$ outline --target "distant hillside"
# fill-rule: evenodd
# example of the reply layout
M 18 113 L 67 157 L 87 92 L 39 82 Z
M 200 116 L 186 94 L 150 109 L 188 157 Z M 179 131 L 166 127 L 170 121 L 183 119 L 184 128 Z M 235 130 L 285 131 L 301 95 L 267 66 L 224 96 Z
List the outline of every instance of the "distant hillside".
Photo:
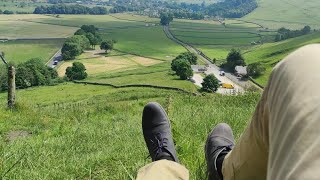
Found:
M 302 0 L 257 0 L 258 4 L 258 8 L 251 13 L 244 17 L 244 20 L 252 21 L 261 24 L 266 27 L 273 29 L 278 29 L 276 28 L 284 27 L 288 28 L 295 29 L 301 28 L 306 25 L 310 25 L 313 28 L 320 29 L 320 15 L 319 11 L 320 7 L 320 0 L 310 0 L 306 1 Z
M 284 58 L 289 54 L 295 50 L 305 45 L 315 43 L 320 43 L 320 32 L 318 32 L 311 34 L 302 36 L 284 41 L 277 43 L 268 43 L 253 49 L 249 52 L 244 55 L 247 64 L 249 64 L 257 62 L 262 62 L 267 68 L 267 72 L 262 76 L 256 79 L 256 80 L 259 84 L 264 85 L 266 84 L 272 69 L 278 62 Z

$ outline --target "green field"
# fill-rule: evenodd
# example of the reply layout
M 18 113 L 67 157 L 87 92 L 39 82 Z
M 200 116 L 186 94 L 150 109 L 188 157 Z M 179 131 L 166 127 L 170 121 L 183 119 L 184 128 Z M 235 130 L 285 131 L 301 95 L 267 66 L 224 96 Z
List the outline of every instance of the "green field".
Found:
M 212 59 L 225 59 L 230 49 L 235 48 L 247 49 L 251 47 L 253 43 L 257 43 L 263 40 L 265 35 L 260 32 L 261 28 L 257 25 L 240 21 L 234 20 L 229 20 L 225 21 L 225 26 L 218 22 L 214 21 L 187 21 L 179 20 L 171 23 L 170 28 L 171 33 L 177 38 L 195 47 L 203 52 Z
M 171 60 L 180 53 L 185 51 L 184 48 L 174 43 L 166 37 L 163 31 L 161 26 L 155 25 L 155 19 L 145 17 L 138 20 L 140 16 L 124 15 L 119 15 L 119 17 L 115 17 L 108 15 L 104 16 L 82 15 L 63 15 L 59 18 L 37 19 L 31 20 L 35 22 L 67 26 L 79 27 L 84 24 L 92 24 L 100 28 L 104 37 L 110 39 L 114 39 L 118 41 L 114 48 L 123 51 L 133 53 L 144 56 L 166 60 Z M 126 20 L 122 20 L 117 18 L 128 19 Z
M 44 63 L 48 62 L 51 57 L 60 49 L 64 41 L 62 40 L 18 40 L 14 41 L 0 42 L 0 51 L 4 52 L 7 60 L 9 62 L 19 63 L 24 62 L 32 58 L 38 58 L 42 59 Z
M 234 130 L 235 137 L 239 138 L 249 119 L 256 105 L 259 95 L 250 94 L 241 96 L 230 96 L 210 95 L 199 97 L 185 95 L 172 91 L 144 88 L 136 88 L 114 89 L 108 87 L 85 85 L 64 84 L 59 86 L 34 88 L 18 91 L 17 98 L 19 103 L 18 111 L 7 111 L 1 106 L 0 111 L 0 142 L 1 146 L 0 155 L 3 163 L 0 167 L 0 172 L 3 178 L 14 179 L 97 179 L 131 179 L 135 177 L 138 169 L 151 161 L 143 139 L 141 128 L 141 115 L 143 107 L 148 101 L 156 101 L 162 104 L 167 111 L 170 118 L 174 136 L 180 161 L 190 170 L 191 179 L 205 179 L 205 169 L 204 146 L 207 134 L 218 122 L 228 122 Z M 22 130 L 32 133 L 29 137 L 8 142 L 7 137 L 8 132 Z M 5 105 L 6 93 L 0 93 L 0 104 Z
M 250 64 L 256 62 L 261 62 L 266 65 L 267 69 L 267 72 L 262 76 L 257 78 L 256 80 L 259 84 L 264 85 L 266 85 L 268 79 L 272 69 L 276 64 L 290 53 L 295 50 L 302 46 L 309 44 L 316 43 L 320 43 L 320 32 L 317 32 L 312 34 L 299 37 L 276 43 L 268 43 L 258 47 L 251 49 L 249 53 L 244 54 L 245 59 L 247 64 Z
M 319 11 L 320 5 L 320 0 L 310 0 L 306 1 L 298 0 L 258 0 L 258 8 L 251 13 L 242 19 L 258 23 L 270 29 L 277 29 L 283 27 L 295 29 L 301 29 L 304 25 L 309 25 L 313 28 L 318 29 L 320 28 L 320 21 L 319 23 L 320 15 Z
M 18 12 L 27 13 L 33 13 L 35 9 L 36 6 L 44 5 L 48 5 L 48 4 L 41 0 L 41 1 L 34 2 L 30 0 L 23 0 L 25 1 L 17 0 L 12 0 L 8 1 L 0 1 L 0 8 L 2 11 L 7 10 L 13 11 L 14 13 Z

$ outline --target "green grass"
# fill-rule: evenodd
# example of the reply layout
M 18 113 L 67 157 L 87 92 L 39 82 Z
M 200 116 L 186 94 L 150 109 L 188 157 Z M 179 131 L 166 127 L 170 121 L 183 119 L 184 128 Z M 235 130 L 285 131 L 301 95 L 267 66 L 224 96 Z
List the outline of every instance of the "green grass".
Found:
M 2 11 L 7 10 L 13 11 L 14 12 L 33 13 L 35 9 L 36 6 L 45 5 L 49 5 L 46 3 L 41 3 L 38 1 L 40 3 L 36 3 L 28 0 L 26 1 L 14 0 L 16 1 L 9 0 L 11 1 L 1 1 L 0 4 L 0 8 Z
M 252 21 L 260 24 L 271 29 L 277 29 L 281 27 L 296 29 L 301 29 L 304 25 L 309 25 L 313 28 L 320 29 L 320 24 L 319 20 L 320 18 L 319 9 L 320 5 L 320 1 L 316 0 L 300 1 L 302 0 L 258 0 L 258 8 L 243 18 L 245 20 Z
M 174 74 L 170 69 L 170 63 L 162 63 L 160 64 L 154 65 L 147 67 L 141 67 L 133 70 L 129 70 L 122 72 L 111 72 L 101 73 L 97 75 L 93 76 L 88 76 L 90 77 L 84 81 L 94 82 L 107 83 L 117 85 L 139 84 L 156 85 L 161 86 L 176 87 L 181 88 L 190 92 L 197 92 L 198 89 L 192 82 L 184 80 L 180 80 L 179 77 Z
M 174 22 L 170 25 L 170 29 L 173 35 L 177 38 L 187 43 L 192 45 L 203 52 L 205 54 L 212 59 L 225 59 L 228 53 L 232 48 L 247 49 L 251 47 L 253 42 L 261 41 L 265 36 L 260 32 L 261 28 L 254 24 L 241 21 L 237 20 L 226 20 L 225 23 L 226 26 L 214 21 L 190 21 L 186 22 L 182 20 Z
M 14 179 L 94 179 L 130 179 L 135 177 L 139 168 L 151 162 L 143 139 L 141 128 L 141 115 L 143 107 L 148 101 L 157 101 L 163 105 L 170 118 L 179 159 L 190 171 L 191 179 L 205 179 L 205 169 L 204 146 L 207 134 L 218 122 L 226 122 L 230 124 L 237 139 L 243 131 L 254 110 L 259 96 L 253 94 L 241 96 L 231 96 L 209 95 L 202 97 L 196 97 L 185 95 L 171 91 L 143 88 L 114 89 L 107 87 L 84 85 L 67 84 L 51 87 L 42 87 L 18 91 L 17 97 L 19 104 L 17 111 L 6 111 L 2 105 L 0 111 L 0 154 L 2 161 L 0 168 L 0 173 L 3 178 Z M 30 137 L 18 139 L 12 142 L 6 141 L 6 133 L 15 130 L 24 130 L 32 133 Z M 0 104 L 5 104 L 6 94 L 0 93 Z
M 268 43 L 261 46 L 259 46 L 250 50 L 250 52 L 246 53 L 244 56 L 247 64 L 249 64 L 257 62 L 262 62 L 267 68 L 267 72 L 262 76 L 257 78 L 256 81 L 262 85 L 266 85 L 268 79 L 272 69 L 275 65 L 276 64 L 284 58 L 290 53 L 299 48 L 305 45 L 315 43 L 320 43 L 320 32 L 317 32 L 312 34 L 299 37 L 276 43 Z
M 15 20 L 17 21 L 9 20 L 7 21 L 0 21 L 0 39 L 5 38 L 11 39 L 24 38 L 64 38 L 69 36 L 73 34 L 77 29 L 78 28 L 71 27 L 52 25 L 42 24 L 30 22 Z
M 1 42 L 0 45 L 0 51 L 4 52 L 7 60 L 9 62 L 19 63 L 24 62 L 32 58 L 38 58 L 42 59 L 44 63 L 48 62 L 51 57 L 62 47 L 63 41 L 64 40 L 19 40 L 17 41 L 13 41 Z
M 114 39 L 118 41 L 114 48 L 124 51 L 134 53 L 145 56 L 166 60 L 170 60 L 185 50 L 184 48 L 168 39 L 165 35 L 163 31 L 161 26 L 151 26 L 147 27 L 146 24 L 150 23 L 155 24 L 155 19 L 138 16 L 133 16 L 133 19 L 127 14 L 123 15 L 117 15 L 118 18 L 123 18 L 128 20 L 118 19 L 109 15 L 104 16 L 82 15 L 63 15 L 59 18 L 37 19 L 31 20 L 35 22 L 54 24 L 65 26 L 72 26 L 79 27 L 84 24 L 92 24 L 100 28 L 103 28 L 102 32 L 105 38 Z

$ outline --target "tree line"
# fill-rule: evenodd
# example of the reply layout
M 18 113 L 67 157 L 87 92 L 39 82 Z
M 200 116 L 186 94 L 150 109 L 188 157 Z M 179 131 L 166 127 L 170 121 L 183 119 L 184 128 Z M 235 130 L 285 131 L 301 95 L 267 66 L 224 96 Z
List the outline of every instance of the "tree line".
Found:
M 210 5 L 206 8 L 206 14 L 210 16 L 218 16 L 228 18 L 240 18 L 248 14 L 258 7 L 256 0 L 228 0 L 226 1 L 225 1 L 217 3 Z
M 17 65 L 16 68 L 16 84 L 17 88 L 22 89 L 34 86 L 53 85 L 54 85 L 64 81 L 63 80 L 58 78 L 58 74 L 56 70 L 44 64 L 42 60 L 38 58 L 34 58 L 22 63 Z M 0 69 L 0 92 L 8 89 L 8 83 L 7 85 L 8 77 L 7 70 L 4 69 L 7 67 L 1 66 Z
M 306 26 L 300 30 L 292 30 L 284 28 L 282 28 L 278 29 L 277 34 L 275 38 L 275 40 L 276 42 L 284 40 L 291 38 L 292 38 L 308 34 L 311 32 L 311 28 L 310 26 Z
M 86 14 L 99 15 L 103 15 L 108 13 L 107 9 L 104 7 L 97 6 L 92 8 L 80 5 L 76 5 L 58 4 L 53 4 L 55 5 L 43 6 L 37 6 L 34 11 L 34 14 Z

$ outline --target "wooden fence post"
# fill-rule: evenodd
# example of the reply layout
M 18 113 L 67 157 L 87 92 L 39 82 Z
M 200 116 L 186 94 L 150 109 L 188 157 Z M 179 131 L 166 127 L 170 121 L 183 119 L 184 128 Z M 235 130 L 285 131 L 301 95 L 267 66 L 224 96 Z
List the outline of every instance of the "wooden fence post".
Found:
M 8 68 L 8 108 L 12 109 L 14 107 L 15 103 L 16 94 L 15 90 L 16 92 L 15 76 L 15 70 L 14 66 L 10 65 Z

